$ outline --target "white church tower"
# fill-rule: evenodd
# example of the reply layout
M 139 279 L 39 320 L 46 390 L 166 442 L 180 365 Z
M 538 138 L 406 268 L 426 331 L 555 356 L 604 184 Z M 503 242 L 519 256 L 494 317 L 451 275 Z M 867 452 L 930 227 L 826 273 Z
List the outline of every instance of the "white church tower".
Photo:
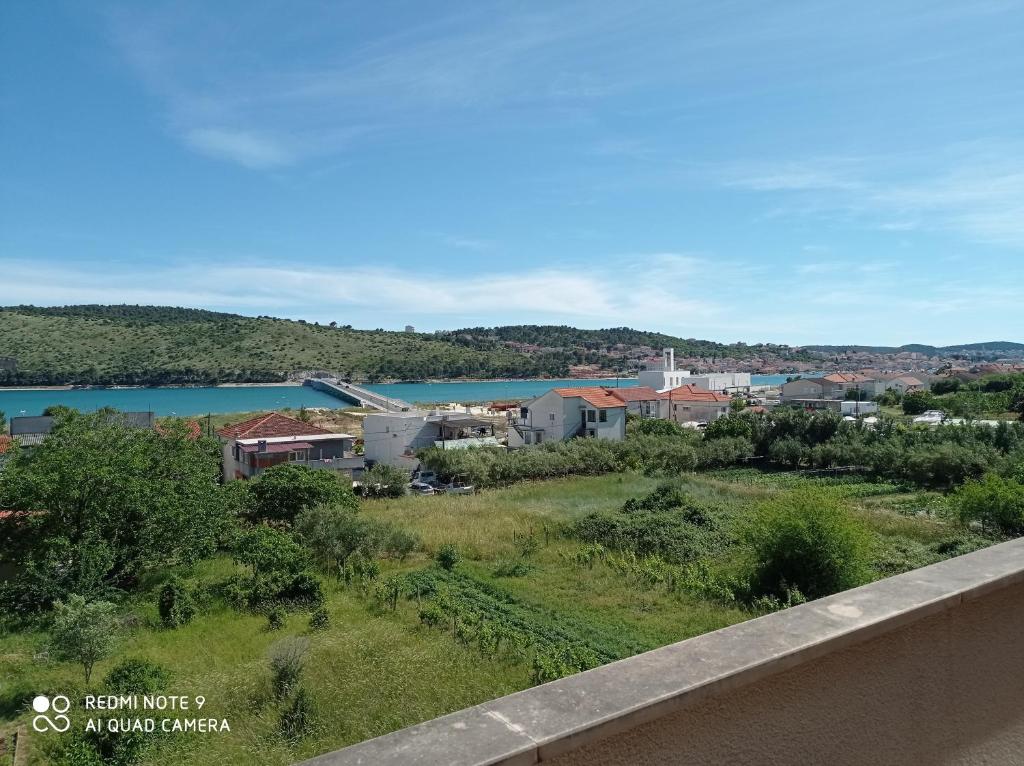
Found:
M 685 384 L 690 376 L 689 370 L 677 370 L 675 365 L 674 348 L 664 348 L 662 352 L 662 370 L 642 370 L 638 376 L 638 383 L 642 386 L 649 386 L 660 393 Z

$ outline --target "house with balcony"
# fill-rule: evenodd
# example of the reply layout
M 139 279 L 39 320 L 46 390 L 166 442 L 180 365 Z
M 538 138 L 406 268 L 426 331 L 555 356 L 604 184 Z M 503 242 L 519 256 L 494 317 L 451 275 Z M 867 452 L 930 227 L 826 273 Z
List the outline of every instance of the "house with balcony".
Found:
M 493 422 L 464 413 L 432 412 L 411 410 L 407 411 L 368 414 L 363 421 L 364 454 L 368 465 L 380 463 L 412 471 L 420 464 L 415 454 L 418 450 L 429 447 L 437 447 L 441 449 L 462 449 L 474 447 L 502 447 L 495 436 Z
M 620 441 L 625 438 L 626 402 L 610 393 L 611 389 L 600 387 L 581 387 L 577 388 L 555 388 L 536 398 L 522 404 L 518 411 L 509 411 L 508 447 L 515 448 L 539 444 L 549 441 L 562 441 L 575 437 L 598 438 Z
M 351 477 L 363 470 L 364 458 L 354 452 L 355 436 L 332 432 L 277 413 L 269 413 L 217 430 L 222 446 L 223 477 L 225 481 L 254 478 L 270 467 L 285 464 L 303 465 L 313 469 L 328 470 Z

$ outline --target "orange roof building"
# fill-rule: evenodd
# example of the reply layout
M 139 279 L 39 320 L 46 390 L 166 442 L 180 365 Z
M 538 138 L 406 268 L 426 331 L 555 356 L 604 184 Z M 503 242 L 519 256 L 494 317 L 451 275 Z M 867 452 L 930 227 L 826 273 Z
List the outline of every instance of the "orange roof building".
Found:
M 277 413 L 271 412 L 233 425 L 229 425 L 217 430 L 219 436 L 230 439 L 263 439 L 277 437 L 290 437 L 305 436 L 317 434 L 328 434 L 332 432 Z
M 595 386 L 595 387 L 563 388 L 552 389 L 555 393 L 564 398 L 581 398 L 588 403 L 595 407 L 602 408 L 611 408 L 624 407 L 625 405 L 623 401 L 610 394 L 608 390 Z

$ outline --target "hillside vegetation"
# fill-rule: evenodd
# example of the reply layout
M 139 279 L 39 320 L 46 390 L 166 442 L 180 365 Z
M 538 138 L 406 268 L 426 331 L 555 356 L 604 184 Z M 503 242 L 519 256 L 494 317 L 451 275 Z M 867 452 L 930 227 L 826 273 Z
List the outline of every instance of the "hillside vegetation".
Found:
M 0 357 L 13 357 L 17 363 L 16 371 L 0 369 L 0 385 L 221 383 L 226 382 L 271 382 L 309 371 L 327 371 L 355 379 L 565 376 L 572 364 L 596 364 L 609 371 L 623 367 L 621 353 L 610 353 L 616 347 L 647 345 L 657 349 L 666 346 L 710 356 L 750 357 L 760 347 L 732 346 L 623 329 L 585 331 L 564 327 L 527 327 L 479 328 L 432 334 L 353 329 L 350 325 L 326 325 L 266 317 L 250 317 L 193 309 L 123 305 L 119 306 L 17 307 L 0 308 Z M 523 351 L 516 343 L 536 344 L 541 350 Z M 784 354 L 786 347 L 769 347 Z

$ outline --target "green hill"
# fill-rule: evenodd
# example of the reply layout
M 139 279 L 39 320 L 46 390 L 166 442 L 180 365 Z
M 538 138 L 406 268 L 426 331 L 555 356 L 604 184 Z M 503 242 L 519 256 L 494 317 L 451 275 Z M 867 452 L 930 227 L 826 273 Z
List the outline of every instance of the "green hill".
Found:
M 16 359 L 16 370 L 0 369 L 0 385 L 221 383 L 281 381 L 295 374 L 324 371 L 358 379 L 565 376 L 573 364 L 595 364 L 609 371 L 624 367 L 623 348 L 675 346 L 678 355 L 745 358 L 754 355 L 794 358 L 785 346 L 726 345 L 622 328 L 592 330 L 547 326 L 476 328 L 428 334 L 356 329 L 266 317 L 251 317 L 186 308 L 90 305 L 47 308 L 24 306 L 0 308 L 0 356 Z

